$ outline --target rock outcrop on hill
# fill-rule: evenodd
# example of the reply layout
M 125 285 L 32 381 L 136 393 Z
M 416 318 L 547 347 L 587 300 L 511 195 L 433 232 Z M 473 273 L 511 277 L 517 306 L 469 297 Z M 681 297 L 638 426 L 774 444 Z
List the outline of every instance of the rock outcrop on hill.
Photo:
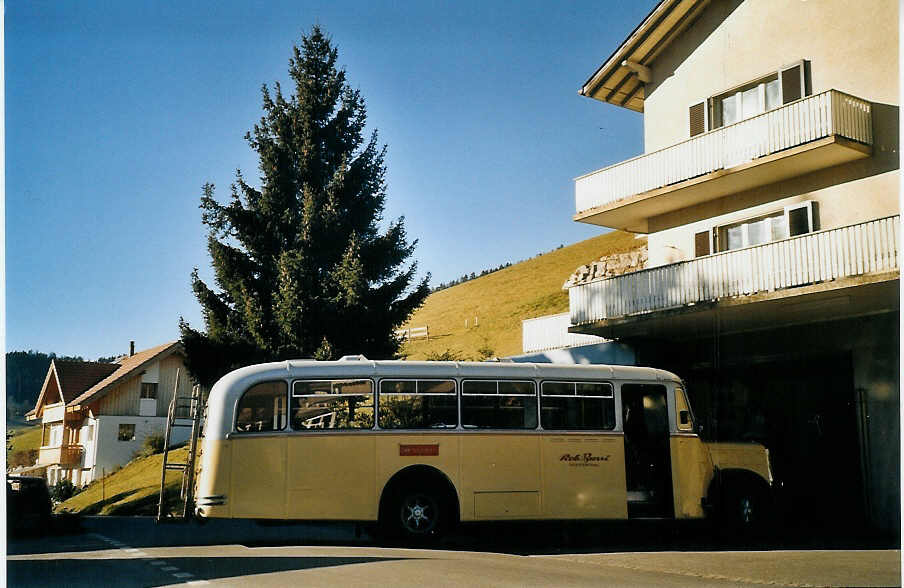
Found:
M 563 285 L 563 289 L 593 281 L 645 269 L 648 258 L 647 246 L 642 247 L 628 252 L 604 256 L 598 260 L 577 268 Z

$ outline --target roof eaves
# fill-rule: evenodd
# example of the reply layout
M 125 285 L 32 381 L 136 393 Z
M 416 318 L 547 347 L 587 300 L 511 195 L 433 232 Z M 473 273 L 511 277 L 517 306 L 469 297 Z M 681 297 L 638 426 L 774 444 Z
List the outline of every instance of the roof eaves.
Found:
M 653 15 L 663 7 L 666 3 L 679 1 L 677 0 L 661 0 L 637 26 L 603 63 L 584 83 L 578 93 L 585 96 L 589 96 L 592 92 L 587 89 L 615 59 L 619 55 L 625 51 L 626 46 L 628 46 L 638 33 L 650 20 Z M 621 59 L 617 61 L 620 63 Z
M 42 408 L 47 388 L 52 374 L 57 378 L 58 386 L 59 389 L 59 380 L 55 372 L 55 364 L 52 358 L 46 375 L 45 380 L 43 384 L 33 412 L 37 415 L 40 408 Z
M 648 67 L 697 17 L 711 0 L 662 0 L 581 87 L 579 94 L 643 113 L 643 104 L 645 97 L 643 77 L 649 73 Z M 613 89 L 609 84 L 614 81 L 616 85 Z M 603 95 L 602 88 L 610 91 Z

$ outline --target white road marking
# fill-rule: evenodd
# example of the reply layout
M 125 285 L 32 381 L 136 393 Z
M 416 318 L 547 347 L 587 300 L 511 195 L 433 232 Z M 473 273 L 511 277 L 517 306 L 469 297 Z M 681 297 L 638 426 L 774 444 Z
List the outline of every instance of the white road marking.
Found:
M 92 535 L 117 548 L 131 555 L 141 557 L 152 557 L 147 553 L 138 548 L 130 547 L 125 544 L 100 534 L 94 533 Z M 155 566 L 162 572 L 170 572 L 173 577 L 182 580 L 195 577 L 192 573 L 181 572 L 178 567 L 169 565 L 165 560 L 153 560 L 148 562 L 150 565 Z M 186 582 L 192 585 L 206 585 L 210 583 L 204 579 Z

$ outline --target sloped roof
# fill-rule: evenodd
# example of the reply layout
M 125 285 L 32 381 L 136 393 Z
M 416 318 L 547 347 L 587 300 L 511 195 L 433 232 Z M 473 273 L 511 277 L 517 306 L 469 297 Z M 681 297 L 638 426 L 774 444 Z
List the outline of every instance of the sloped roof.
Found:
M 692 24 L 711 0 L 661 0 L 612 54 L 581 87 L 579 94 L 639 112 L 643 112 L 645 93 L 645 84 L 635 69 L 648 68 L 656 58 L 679 34 Z
M 67 404 L 103 379 L 116 371 L 118 366 L 114 364 L 91 362 L 78 362 L 53 360 L 53 367 L 57 376 L 57 381 L 63 402 Z
M 67 401 L 67 405 L 77 405 L 93 401 L 101 397 L 124 381 L 138 374 L 150 364 L 176 352 L 181 352 L 181 345 L 177 340 L 146 350 L 139 352 L 132 356 L 123 358 L 116 364 L 106 364 L 113 366 L 115 370 L 98 382 L 80 394 L 71 401 Z
M 51 388 L 55 389 L 65 404 L 117 369 L 117 365 L 92 362 L 75 362 L 52 359 L 34 409 L 25 416 L 37 417 L 47 400 L 48 393 Z

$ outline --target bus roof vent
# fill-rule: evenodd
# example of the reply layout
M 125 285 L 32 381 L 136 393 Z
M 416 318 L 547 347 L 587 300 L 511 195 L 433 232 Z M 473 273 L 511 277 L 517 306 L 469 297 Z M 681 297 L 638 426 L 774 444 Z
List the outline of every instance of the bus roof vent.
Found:
M 364 355 L 358 354 L 360 355 L 346 355 L 341 357 L 338 361 L 367 361 L 367 359 Z

